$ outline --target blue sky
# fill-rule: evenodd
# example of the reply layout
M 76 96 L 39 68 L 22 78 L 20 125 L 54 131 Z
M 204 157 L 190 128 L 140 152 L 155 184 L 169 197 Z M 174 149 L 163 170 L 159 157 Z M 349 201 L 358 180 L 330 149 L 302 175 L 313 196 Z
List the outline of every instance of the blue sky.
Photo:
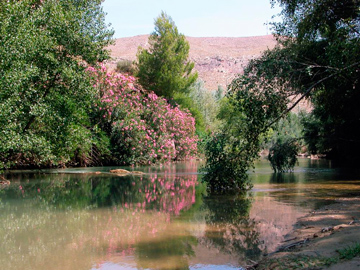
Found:
M 159 16 L 162 11 L 166 12 L 174 21 L 179 31 L 187 36 L 198 37 L 240 37 L 264 35 L 271 33 L 270 28 L 263 24 L 272 21 L 272 16 L 277 14 L 281 11 L 279 7 L 272 9 L 270 4 L 270 0 L 186 0 L 105 0 L 103 3 L 104 10 L 107 14 L 106 21 L 111 24 L 115 31 L 115 38 L 135 36 L 138 35 L 149 34 L 153 31 L 155 18 Z

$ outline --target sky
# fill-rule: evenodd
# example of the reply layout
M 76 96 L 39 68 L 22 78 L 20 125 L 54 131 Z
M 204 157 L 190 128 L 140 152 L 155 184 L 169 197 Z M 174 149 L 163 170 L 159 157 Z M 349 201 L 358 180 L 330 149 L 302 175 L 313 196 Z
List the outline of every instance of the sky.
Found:
M 115 30 L 114 38 L 128 37 L 147 34 L 151 34 L 154 29 L 154 20 L 163 11 L 173 19 L 180 33 L 192 37 L 240 37 L 255 36 L 271 34 L 271 28 L 265 24 L 272 21 L 272 16 L 277 14 L 281 11 L 279 7 L 271 8 L 270 0 L 165 0 L 105 0 L 102 5 L 106 14 L 106 23 L 111 23 L 111 27 Z

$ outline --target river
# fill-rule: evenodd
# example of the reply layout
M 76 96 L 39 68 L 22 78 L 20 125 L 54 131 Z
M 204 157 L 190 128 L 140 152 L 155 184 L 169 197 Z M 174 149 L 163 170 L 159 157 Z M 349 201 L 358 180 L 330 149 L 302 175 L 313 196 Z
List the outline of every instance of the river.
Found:
M 358 169 L 338 169 L 330 161 L 301 159 L 292 173 L 280 175 L 273 174 L 267 161 L 257 162 L 255 171 L 249 173 L 255 187 L 245 197 L 235 196 L 208 196 L 204 185 L 198 172 L 199 162 L 186 162 L 159 166 L 133 168 L 145 174 L 121 177 L 108 173 L 113 167 L 81 168 L 39 171 L 14 171 L 5 175 L 11 182 L 10 186 L 0 189 L 0 269 L 23 270 L 64 270 L 68 269 L 87 270 L 176 269 L 240 269 L 252 260 L 256 260 L 263 254 L 273 252 L 291 230 L 298 218 L 323 205 L 332 203 L 337 198 L 345 196 L 358 196 L 360 192 L 360 175 Z

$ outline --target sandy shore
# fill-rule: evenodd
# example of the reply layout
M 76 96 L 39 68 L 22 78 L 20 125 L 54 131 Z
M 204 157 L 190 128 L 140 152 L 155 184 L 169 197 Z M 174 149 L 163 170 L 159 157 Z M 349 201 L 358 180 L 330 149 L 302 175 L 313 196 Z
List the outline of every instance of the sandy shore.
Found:
M 299 219 L 293 232 L 286 236 L 286 239 L 277 251 L 267 256 L 257 264 L 247 269 L 318 269 L 345 270 L 360 269 L 360 257 L 356 257 L 350 260 L 335 260 L 329 265 L 324 265 L 324 260 L 328 261 L 335 258 L 339 258 L 339 251 L 356 245 L 360 243 L 360 197 L 354 197 L 352 198 L 341 198 L 336 200 L 333 204 L 325 206 L 317 210 L 310 213 L 306 216 Z

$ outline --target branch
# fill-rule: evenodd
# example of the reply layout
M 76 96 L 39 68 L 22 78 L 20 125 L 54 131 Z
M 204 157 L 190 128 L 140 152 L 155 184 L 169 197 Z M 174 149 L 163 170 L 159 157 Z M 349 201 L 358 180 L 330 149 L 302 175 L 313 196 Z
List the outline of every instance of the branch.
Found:
M 48 94 L 50 93 L 50 89 L 55 86 L 56 81 L 59 79 L 60 74 L 58 71 L 54 76 L 54 77 L 50 84 L 46 89 L 43 95 L 38 101 L 38 103 L 40 99 L 41 100 L 45 99 Z M 32 115 L 28 121 L 26 125 L 23 130 L 23 133 L 25 133 L 30 127 L 36 119 L 36 116 L 34 115 Z
M 0 177 L 0 186 L 3 185 L 9 185 L 10 183 L 10 181 L 6 179 L 5 180 L 5 176 L 4 178 L 1 174 Z
M 278 117 L 265 127 L 264 130 L 268 129 L 270 127 L 279 120 L 292 110 L 292 109 L 296 107 L 296 105 L 308 95 L 313 89 L 315 87 L 324 81 L 332 77 L 333 77 L 342 71 L 346 70 L 350 68 L 359 64 L 360 64 L 360 62 L 357 62 L 344 68 L 335 73 L 332 74 L 318 81 L 309 87 L 301 97 L 290 107 Z

